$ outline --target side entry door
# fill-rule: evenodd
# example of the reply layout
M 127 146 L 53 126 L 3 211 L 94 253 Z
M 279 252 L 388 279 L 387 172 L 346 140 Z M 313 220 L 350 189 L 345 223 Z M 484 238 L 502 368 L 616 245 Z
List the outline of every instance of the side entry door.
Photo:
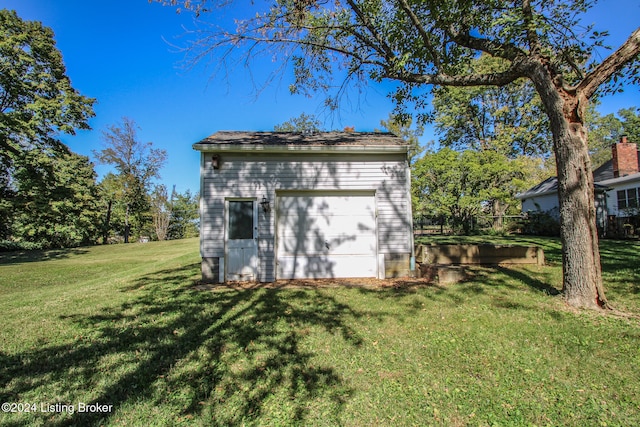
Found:
M 256 200 L 248 200 L 226 200 L 226 253 L 225 280 L 238 281 L 256 281 L 258 260 L 257 253 L 257 204 Z

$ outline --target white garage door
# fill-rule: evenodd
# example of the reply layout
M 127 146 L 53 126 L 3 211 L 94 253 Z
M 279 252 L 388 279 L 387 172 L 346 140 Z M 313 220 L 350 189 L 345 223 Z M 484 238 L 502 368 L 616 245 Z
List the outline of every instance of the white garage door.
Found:
M 326 194 L 310 193 L 279 195 L 277 204 L 277 277 L 281 279 L 304 278 L 377 277 L 375 198 L 373 194 L 356 194 L 332 193 Z

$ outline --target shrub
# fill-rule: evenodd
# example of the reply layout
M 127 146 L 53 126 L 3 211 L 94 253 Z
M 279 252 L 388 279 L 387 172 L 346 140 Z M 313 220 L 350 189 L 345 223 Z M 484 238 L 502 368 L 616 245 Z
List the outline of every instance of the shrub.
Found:
M 560 232 L 560 226 L 558 209 L 556 208 L 549 211 L 531 211 L 527 213 L 527 218 L 524 224 L 523 230 L 523 234 L 543 236 L 559 236 Z
M 26 242 L 18 242 L 6 240 L 2 240 L 0 243 L 0 252 L 20 251 L 37 250 L 42 250 L 44 246 L 40 243 Z

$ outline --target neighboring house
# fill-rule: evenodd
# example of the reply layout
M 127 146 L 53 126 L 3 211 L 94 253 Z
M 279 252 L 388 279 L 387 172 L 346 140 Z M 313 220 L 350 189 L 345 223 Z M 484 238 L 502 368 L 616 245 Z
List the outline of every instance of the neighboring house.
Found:
M 604 163 L 593 172 L 596 202 L 597 218 L 598 227 L 602 230 L 620 227 L 621 223 L 629 221 L 638 214 L 640 202 L 640 157 L 636 143 L 627 142 L 627 137 L 623 136 L 620 142 L 612 145 L 612 159 Z M 522 212 L 533 212 L 537 211 L 557 213 L 559 205 L 556 176 L 546 180 L 525 192 L 517 195 L 516 197 L 522 201 Z
M 224 281 L 235 280 L 268 282 L 280 279 L 305 278 L 375 277 L 382 278 L 409 274 L 414 268 L 412 221 L 410 190 L 410 171 L 407 158 L 408 146 L 403 140 L 388 133 L 356 133 L 334 132 L 308 134 L 277 132 L 219 132 L 193 145 L 201 154 L 201 191 L 200 195 L 202 276 L 204 281 Z

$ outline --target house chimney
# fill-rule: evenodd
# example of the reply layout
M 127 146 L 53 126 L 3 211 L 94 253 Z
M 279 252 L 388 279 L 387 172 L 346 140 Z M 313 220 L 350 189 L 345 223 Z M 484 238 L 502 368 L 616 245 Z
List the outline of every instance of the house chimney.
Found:
M 626 176 L 627 175 L 639 172 L 638 157 L 638 152 L 636 143 L 631 143 L 627 141 L 627 135 L 622 135 L 619 143 L 614 144 L 612 147 L 612 160 L 614 177 Z

